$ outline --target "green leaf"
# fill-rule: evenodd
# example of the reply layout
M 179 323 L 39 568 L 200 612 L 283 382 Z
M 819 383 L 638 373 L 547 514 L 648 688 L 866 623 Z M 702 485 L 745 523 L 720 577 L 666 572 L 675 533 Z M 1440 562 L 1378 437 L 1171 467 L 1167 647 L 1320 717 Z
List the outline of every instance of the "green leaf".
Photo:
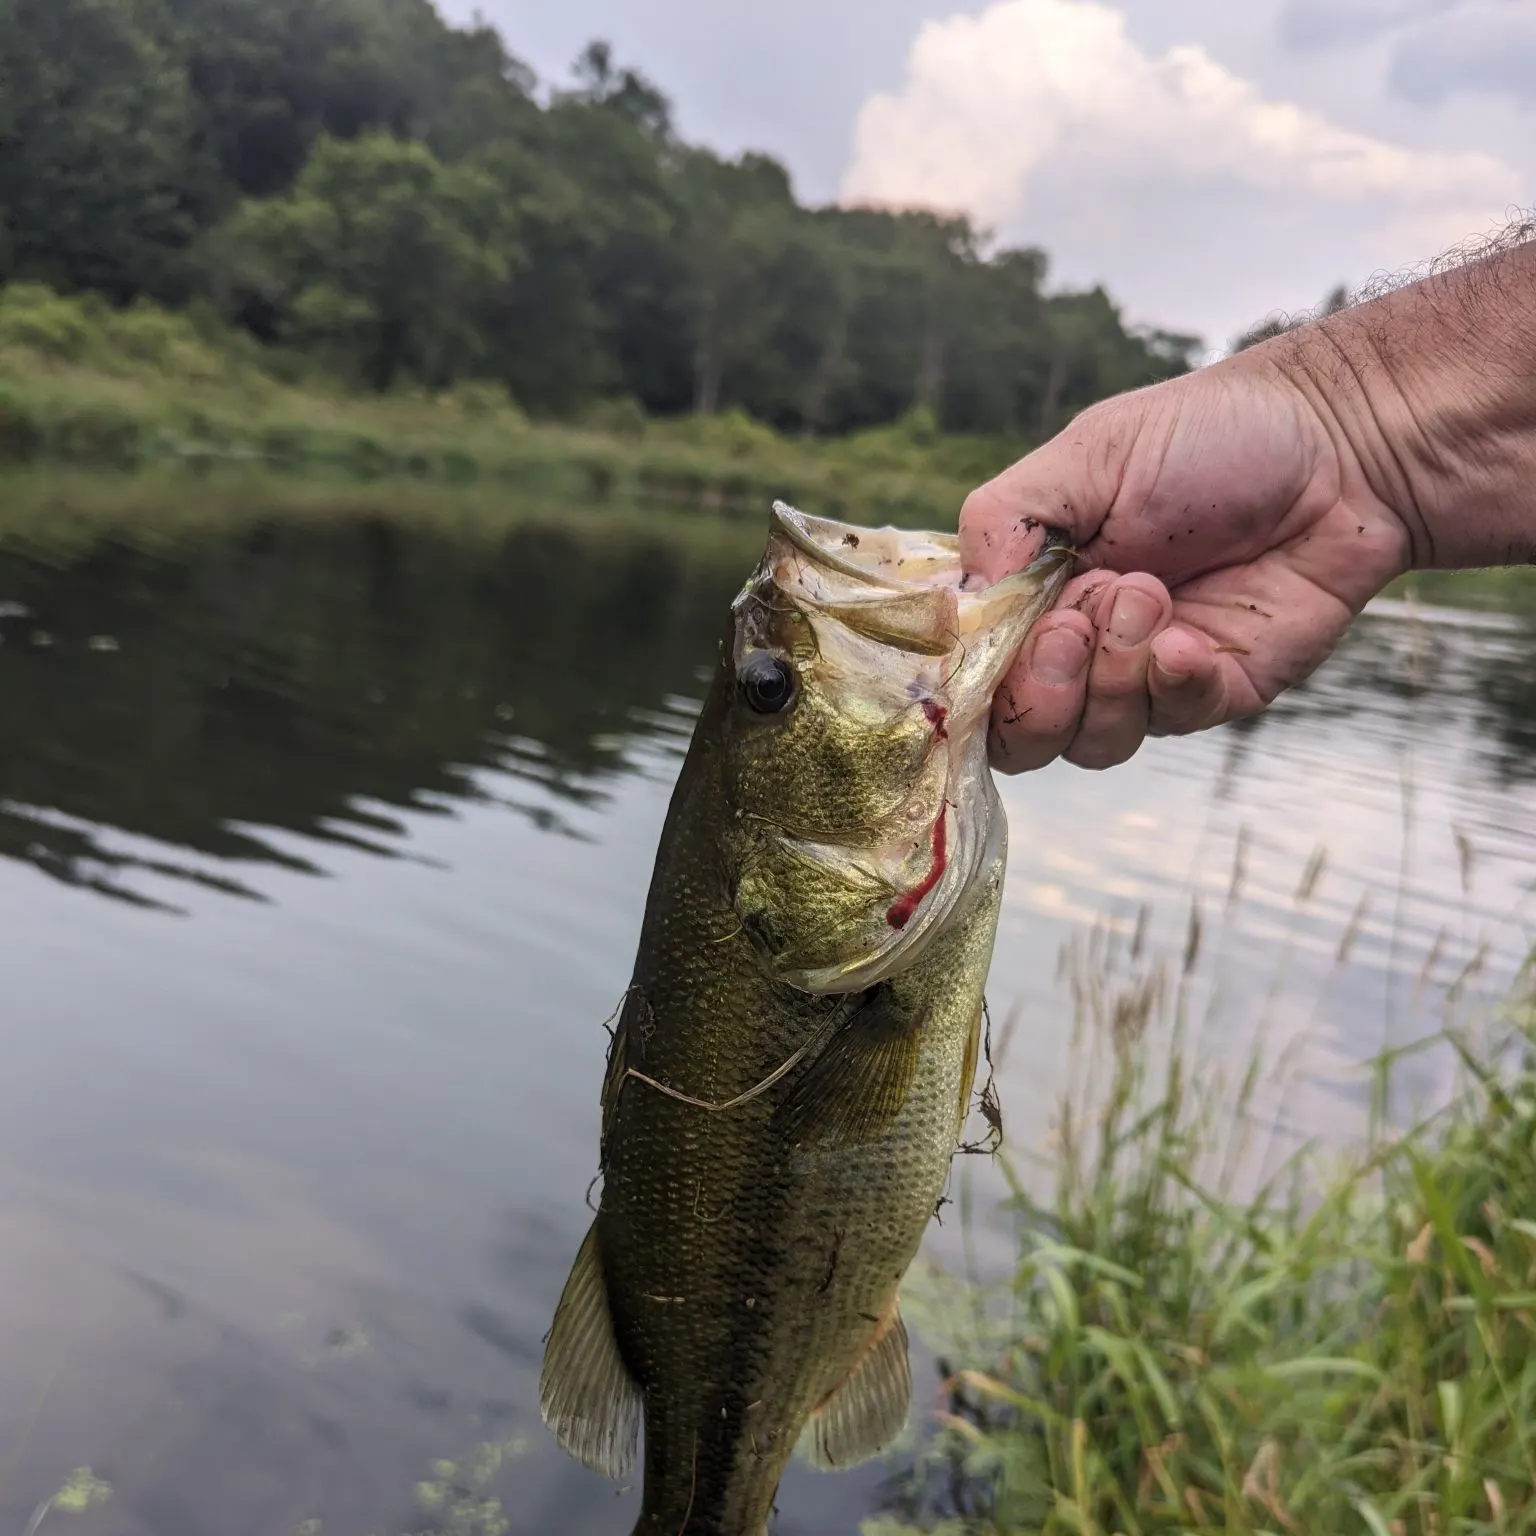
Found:
M 1462 1414 L 1462 1399 L 1459 1383 L 1452 1380 L 1444 1380 L 1437 1384 L 1437 1395 L 1443 1429 L 1448 1442 L 1454 1446 L 1459 1436 Z
M 1364 1361 L 1350 1357 L 1308 1357 L 1269 1364 L 1263 1367 L 1266 1375 L 1283 1380 L 1303 1379 L 1316 1376 L 1342 1375 L 1358 1377 L 1380 1385 L 1387 1380 L 1382 1370 Z
M 1359 1500 L 1355 1506 L 1373 1536 L 1395 1536 L 1387 1523 L 1369 1500 Z

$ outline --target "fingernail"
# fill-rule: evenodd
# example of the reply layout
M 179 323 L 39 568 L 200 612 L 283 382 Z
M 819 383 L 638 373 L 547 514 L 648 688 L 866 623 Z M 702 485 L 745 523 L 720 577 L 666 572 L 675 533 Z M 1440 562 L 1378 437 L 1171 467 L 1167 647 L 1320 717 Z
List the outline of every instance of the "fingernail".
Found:
M 1031 659 L 1031 673 L 1036 680 L 1049 686 L 1061 686 L 1075 682 L 1085 669 L 1090 649 L 1085 639 L 1074 630 L 1058 628 L 1041 635 L 1034 648 Z
M 1160 614 L 1161 606 L 1153 596 L 1137 588 L 1122 588 L 1115 598 L 1109 625 L 1110 635 L 1119 646 L 1129 648 L 1141 645 L 1147 641 Z

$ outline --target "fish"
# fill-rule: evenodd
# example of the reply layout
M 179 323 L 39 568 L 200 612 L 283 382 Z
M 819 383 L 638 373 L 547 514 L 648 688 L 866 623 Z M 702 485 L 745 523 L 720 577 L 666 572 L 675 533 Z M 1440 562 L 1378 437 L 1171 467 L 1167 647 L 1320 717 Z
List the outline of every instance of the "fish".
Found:
M 890 1447 L 910 1418 L 911 1376 L 898 1292 L 946 1184 L 971 1100 L 1006 859 L 1008 826 L 987 759 L 992 695 L 1034 622 L 1054 604 L 1075 557 L 1057 533 L 1025 571 L 971 591 L 954 535 L 861 528 L 774 503 L 763 558 L 731 604 L 713 673 L 661 834 L 631 982 L 617 1011 L 601 1092 L 598 1206 L 554 1314 L 540 1374 L 540 1413 L 568 1453 L 613 1479 L 631 1475 L 644 1422 L 643 1495 L 635 1536 L 765 1536 L 784 1469 L 797 1449 L 816 1468 L 850 1468 Z

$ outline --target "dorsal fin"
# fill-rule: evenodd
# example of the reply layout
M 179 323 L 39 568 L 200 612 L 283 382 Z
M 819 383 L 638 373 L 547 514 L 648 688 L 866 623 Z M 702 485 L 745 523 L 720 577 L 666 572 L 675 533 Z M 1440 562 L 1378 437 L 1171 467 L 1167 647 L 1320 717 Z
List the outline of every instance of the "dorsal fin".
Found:
M 568 1453 L 591 1469 L 612 1478 L 624 1477 L 633 1466 L 642 1408 L 641 1394 L 622 1360 L 615 1335 L 594 1222 L 581 1246 L 557 1308 L 546 1347 L 540 1381 L 541 1415 Z

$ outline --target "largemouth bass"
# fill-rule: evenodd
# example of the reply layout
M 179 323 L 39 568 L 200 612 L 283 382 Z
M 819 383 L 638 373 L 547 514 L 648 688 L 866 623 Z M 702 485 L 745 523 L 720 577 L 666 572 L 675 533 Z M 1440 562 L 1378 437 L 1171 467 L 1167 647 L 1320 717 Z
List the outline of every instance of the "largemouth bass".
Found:
M 1004 871 L 1007 826 L 988 765 L 986 737 L 992 694 L 1031 625 L 1053 603 L 1071 565 L 1070 551 L 1049 547 L 1029 569 L 981 591 L 965 591 L 954 537 L 861 529 L 812 517 L 776 504 L 763 561 L 733 603 L 715 675 L 665 820 L 630 988 L 618 1015 L 602 1092 L 601 1201 L 555 1314 L 541 1377 L 541 1411 L 568 1452 L 610 1477 L 627 1475 L 644 1417 L 644 1494 L 636 1536 L 763 1536 L 785 1464 L 797 1445 L 820 1468 L 846 1468 L 885 1449 L 906 1423 L 912 1384 L 896 1293 L 941 1194 L 969 1105 Z

